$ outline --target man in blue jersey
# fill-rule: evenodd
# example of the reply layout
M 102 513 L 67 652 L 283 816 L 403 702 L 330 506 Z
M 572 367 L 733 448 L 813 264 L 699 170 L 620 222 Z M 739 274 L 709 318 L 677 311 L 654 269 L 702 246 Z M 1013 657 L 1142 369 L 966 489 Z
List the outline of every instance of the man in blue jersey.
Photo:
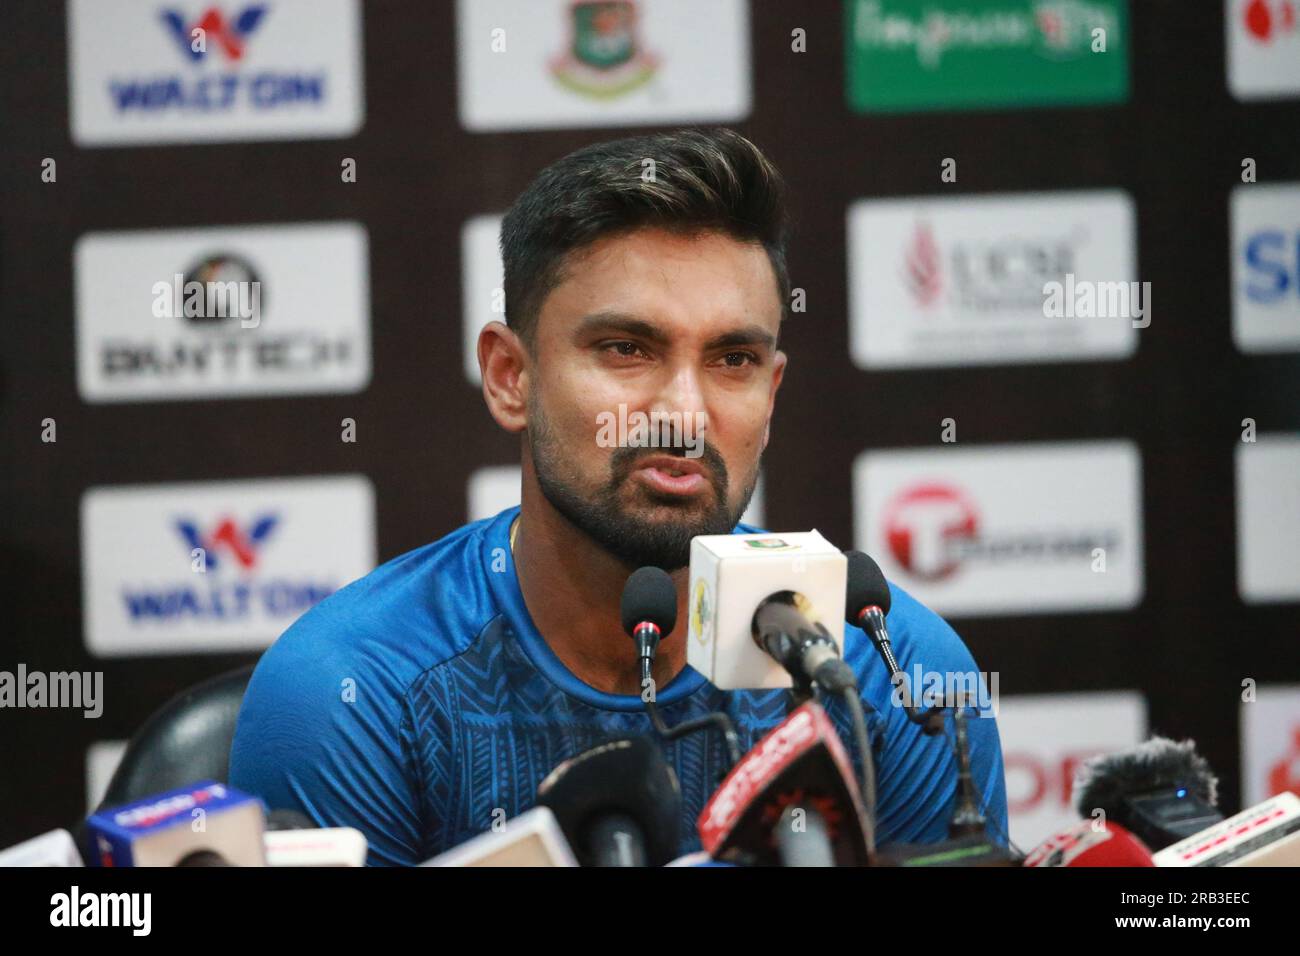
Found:
M 305 613 L 262 657 L 246 693 L 231 753 L 231 783 L 276 807 L 301 810 L 323 826 L 355 826 L 368 837 L 371 864 L 416 864 L 534 806 L 538 783 L 560 762 L 609 739 L 653 733 L 642 702 L 635 646 L 620 628 L 619 598 L 630 571 L 651 564 L 671 572 L 685 608 L 690 540 L 696 535 L 757 531 L 738 522 L 752 496 L 787 358 L 776 345 L 790 290 L 785 261 L 783 186 L 778 171 L 752 143 L 730 130 L 665 133 L 598 144 L 569 155 L 542 171 L 505 215 L 501 237 L 508 322 L 488 324 L 477 339 L 483 394 L 496 423 L 521 437 L 521 504 L 392 560 Z M 926 737 L 891 700 L 893 686 L 862 631 L 846 629 L 845 657 L 858 676 L 875 751 L 879 843 L 944 840 L 957 786 L 955 760 L 946 737 Z M 661 644 L 653 673 L 661 715 L 670 726 L 719 710 L 734 720 L 744 747 L 751 747 L 787 713 L 784 690 L 721 692 L 686 664 L 685 613 Z M 946 622 L 895 587 L 889 623 L 904 672 L 974 673 L 972 656 Z M 694 821 L 726 769 L 726 749 L 718 733 L 710 731 L 663 744 L 683 791 L 682 853 L 699 848 Z M 1004 842 L 1007 809 L 996 721 L 970 720 L 974 784 L 992 837 Z M 693 447 L 601 442 L 600 422 L 634 413 L 705 425 Z M 827 708 L 846 742 L 853 741 L 847 711 L 832 701 Z

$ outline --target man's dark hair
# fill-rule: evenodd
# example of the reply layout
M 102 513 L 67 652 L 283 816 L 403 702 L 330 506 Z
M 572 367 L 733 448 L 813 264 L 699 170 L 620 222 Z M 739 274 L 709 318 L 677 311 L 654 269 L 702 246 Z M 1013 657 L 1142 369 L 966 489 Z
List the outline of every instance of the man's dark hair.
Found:
M 764 246 L 774 271 L 784 317 L 790 293 L 785 255 L 786 221 L 783 180 L 778 170 L 754 144 L 730 129 L 670 131 L 600 143 L 575 151 L 542 170 L 506 213 L 500 234 L 507 322 L 531 347 L 536 321 L 545 297 L 564 279 L 562 268 L 567 254 L 605 236 L 652 225 L 689 235 L 712 230 Z M 652 182 L 647 176 L 648 160 L 654 161 Z

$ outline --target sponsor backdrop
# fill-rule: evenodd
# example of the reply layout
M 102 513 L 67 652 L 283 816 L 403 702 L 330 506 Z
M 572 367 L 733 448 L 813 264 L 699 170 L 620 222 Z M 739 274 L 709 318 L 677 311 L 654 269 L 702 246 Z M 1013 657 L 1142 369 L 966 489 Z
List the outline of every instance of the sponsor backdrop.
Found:
M 74 820 L 103 790 L 127 738 L 167 698 L 201 679 L 250 662 L 304 609 L 381 562 L 516 501 L 517 442 L 493 426 L 479 395 L 473 338 L 501 310 L 500 215 L 540 166 L 599 138 L 687 124 L 732 124 L 767 149 L 789 178 L 796 224 L 789 260 L 797 297 L 783 340 L 791 359 L 750 519 L 777 530 L 818 529 L 838 545 L 867 547 L 895 581 L 949 617 L 998 684 L 1014 838 L 1029 845 L 1070 819 L 1069 778 L 1080 759 L 1160 733 L 1194 737 L 1219 773 L 1228 810 L 1300 783 L 1300 109 L 1300 4 L 1295 0 L 855 0 L 806 3 L 735 0 L 447 0 L 435 3 L 347 0 L 25 0 L 8 3 L 0 59 L 0 300 L 6 313 L 2 375 L 5 630 L 0 642 L 0 844 Z M 25 671 L 103 671 L 102 716 L 15 705 L 2 680 Z M 216 283 L 225 299 L 189 296 L 189 282 Z

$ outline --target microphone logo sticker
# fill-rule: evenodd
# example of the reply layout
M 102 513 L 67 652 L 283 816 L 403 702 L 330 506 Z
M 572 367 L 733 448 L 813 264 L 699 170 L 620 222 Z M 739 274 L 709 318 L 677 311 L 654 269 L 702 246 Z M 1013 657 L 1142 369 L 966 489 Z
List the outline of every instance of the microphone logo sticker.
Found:
M 695 583 L 691 601 L 690 630 L 697 638 L 702 645 L 707 645 L 713 638 L 713 604 L 709 586 L 705 578 L 698 578 Z

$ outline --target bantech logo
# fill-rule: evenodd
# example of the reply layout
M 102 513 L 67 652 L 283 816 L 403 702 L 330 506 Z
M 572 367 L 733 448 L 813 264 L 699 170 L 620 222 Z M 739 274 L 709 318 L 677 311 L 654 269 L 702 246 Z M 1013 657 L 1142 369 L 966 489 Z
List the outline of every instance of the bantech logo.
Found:
M 363 227 L 354 222 L 88 234 L 76 246 L 78 376 L 82 396 L 91 402 L 356 391 L 368 381 L 370 372 L 367 240 Z
M 362 106 L 359 8 L 355 0 L 269 0 L 260 3 L 133 0 L 105 3 L 94 0 L 69 0 L 69 64 L 74 139 L 85 146 L 123 142 L 158 142 L 298 137 L 316 135 L 350 135 L 361 125 Z
M 81 502 L 87 646 L 97 655 L 231 650 L 266 646 L 297 617 L 340 588 L 371 570 L 374 562 L 373 491 L 367 479 L 358 476 L 169 485 L 91 488 Z

